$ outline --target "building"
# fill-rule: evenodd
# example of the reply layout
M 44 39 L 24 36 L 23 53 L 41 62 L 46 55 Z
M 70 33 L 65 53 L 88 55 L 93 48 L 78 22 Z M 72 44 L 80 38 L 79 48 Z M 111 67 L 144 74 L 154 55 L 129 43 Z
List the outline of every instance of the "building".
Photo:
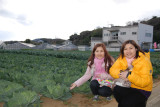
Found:
M 109 51 L 120 51 L 121 46 L 124 41 L 129 40 L 133 40 L 143 49 L 150 49 L 152 48 L 153 36 L 153 26 L 140 23 L 138 25 L 128 26 L 119 26 L 105 27 L 104 26 L 103 31 L 102 35 L 103 34 L 101 39 L 99 38 L 91 38 L 91 47 L 93 50 L 94 45 L 98 43 L 105 43 L 108 50 Z
M 32 48 L 35 49 L 39 49 L 43 50 L 48 49 L 54 49 L 54 46 L 47 43 L 43 43 L 39 45 L 37 45 L 34 47 Z
M 0 49 L 4 49 L 6 46 L 6 44 L 2 41 L 0 41 Z
M 57 47 L 57 50 L 78 50 L 78 47 L 76 45 L 72 44 L 72 42 L 68 40 L 66 40 L 63 44 L 65 45 L 61 45 Z
M 4 49 L 9 50 L 14 50 L 27 49 L 33 49 L 31 48 L 35 47 L 35 45 L 26 43 L 18 42 L 17 43 L 11 44 L 7 44 Z
M 86 45 L 79 45 L 78 48 L 79 51 L 86 51 L 90 50 L 90 47 Z

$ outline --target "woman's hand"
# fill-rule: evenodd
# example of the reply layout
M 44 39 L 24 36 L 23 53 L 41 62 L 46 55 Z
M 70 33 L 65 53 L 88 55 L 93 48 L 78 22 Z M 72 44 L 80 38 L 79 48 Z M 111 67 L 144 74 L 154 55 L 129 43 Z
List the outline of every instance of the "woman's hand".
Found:
M 119 77 L 125 80 L 128 80 L 126 77 L 128 73 L 127 71 L 123 71 L 125 72 L 121 72 L 119 75 Z
M 74 83 L 72 85 L 71 83 L 70 90 L 74 89 L 77 85 Z

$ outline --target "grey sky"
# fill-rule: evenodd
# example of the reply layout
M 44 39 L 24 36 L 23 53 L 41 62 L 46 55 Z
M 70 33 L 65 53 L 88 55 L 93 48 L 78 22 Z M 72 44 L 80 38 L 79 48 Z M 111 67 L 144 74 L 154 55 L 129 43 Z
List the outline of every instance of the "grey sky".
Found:
M 129 21 L 135 21 L 152 18 L 152 16 L 160 16 L 160 5 L 159 7 L 160 1 L 158 0 L 0 0 L 0 31 L 9 32 L 12 36 L 5 36 L 0 33 L 0 40 L 20 40 L 40 38 L 53 38 L 69 39 L 69 35 L 70 36 L 75 33 L 79 33 L 86 30 L 92 30 L 98 27 L 106 27 L 110 25 L 108 24 L 113 24 L 119 26 L 124 26 Z

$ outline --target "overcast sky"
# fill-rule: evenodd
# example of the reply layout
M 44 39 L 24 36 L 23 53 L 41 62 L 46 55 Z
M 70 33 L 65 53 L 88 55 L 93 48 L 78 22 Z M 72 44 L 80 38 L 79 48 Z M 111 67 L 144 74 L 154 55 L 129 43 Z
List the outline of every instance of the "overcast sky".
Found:
M 98 27 L 106 27 L 110 25 L 108 24 L 113 24 L 117 26 L 124 26 L 129 21 L 135 21 L 152 18 L 152 16 L 156 16 L 160 17 L 160 0 L 0 0 L 0 40 L 5 41 L 13 40 L 24 41 L 25 39 L 46 38 L 50 38 L 54 39 L 55 38 L 68 39 L 72 34 L 76 33 L 78 34 L 83 31 L 96 29 Z

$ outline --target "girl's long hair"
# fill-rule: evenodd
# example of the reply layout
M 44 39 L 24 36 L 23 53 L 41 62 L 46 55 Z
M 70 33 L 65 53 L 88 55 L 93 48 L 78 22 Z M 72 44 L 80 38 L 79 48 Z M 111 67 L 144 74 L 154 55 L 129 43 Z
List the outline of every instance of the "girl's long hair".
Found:
M 113 58 L 111 57 L 106 49 L 106 48 L 105 44 L 101 43 L 99 43 L 95 45 L 92 51 L 91 55 L 88 60 L 89 63 L 90 61 L 92 62 L 88 65 L 91 69 L 91 66 L 94 62 L 95 54 L 95 52 L 98 47 L 102 47 L 104 51 L 104 56 L 105 68 L 105 72 L 106 70 L 108 74 L 109 72 L 109 70 L 113 63 Z M 108 66 L 107 68 L 107 64 L 108 62 Z
M 138 58 L 139 56 L 139 52 L 142 52 L 144 55 L 145 53 L 140 47 L 134 40 L 128 40 L 126 41 L 122 44 L 122 45 L 120 53 L 120 57 L 121 55 L 123 59 L 124 55 L 124 49 L 127 44 L 132 44 L 136 49 L 136 56 L 134 57 Z

